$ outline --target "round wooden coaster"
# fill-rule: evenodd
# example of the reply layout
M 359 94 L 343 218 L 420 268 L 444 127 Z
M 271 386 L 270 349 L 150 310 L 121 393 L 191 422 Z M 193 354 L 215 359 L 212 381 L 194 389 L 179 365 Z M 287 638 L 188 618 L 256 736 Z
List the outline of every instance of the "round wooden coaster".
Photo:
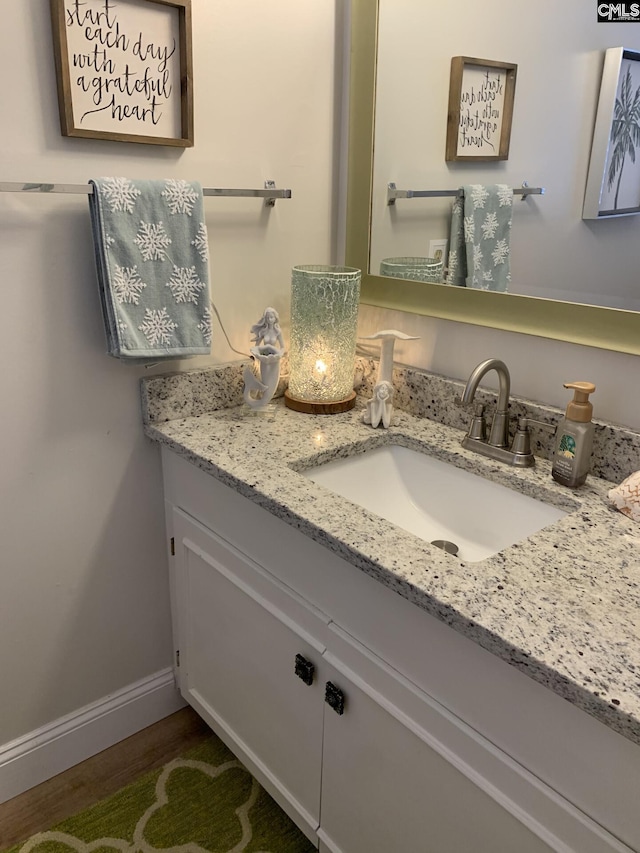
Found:
M 285 405 L 295 411 L 312 414 L 334 414 L 348 411 L 354 407 L 356 398 L 355 390 L 349 397 L 339 401 L 329 402 L 315 402 L 303 400 L 294 397 L 286 390 L 284 394 Z

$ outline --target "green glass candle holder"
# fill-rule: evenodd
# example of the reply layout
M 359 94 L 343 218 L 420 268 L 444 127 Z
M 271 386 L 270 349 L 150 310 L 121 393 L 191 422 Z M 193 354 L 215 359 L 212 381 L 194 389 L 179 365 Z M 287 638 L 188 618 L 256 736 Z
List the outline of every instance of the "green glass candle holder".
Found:
M 361 273 L 359 269 L 342 266 L 305 265 L 293 267 L 291 290 L 291 324 L 289 354 L 289 386 L 285 396 L 285 405 L 298 411 L 329 414 L 349 410 L 356 402 L 353 388 Z

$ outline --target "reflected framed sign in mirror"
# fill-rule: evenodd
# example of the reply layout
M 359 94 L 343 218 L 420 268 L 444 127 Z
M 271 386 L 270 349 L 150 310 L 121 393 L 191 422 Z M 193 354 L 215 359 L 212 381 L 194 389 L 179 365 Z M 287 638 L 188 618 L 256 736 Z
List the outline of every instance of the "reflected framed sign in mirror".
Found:
M 452 57 L 447 125 L 446 161 L 461 161 L 473 159 L 487 161 L 508 159 L 513 111 L 517 66 L 511 63 L 460 56 Z
M 384 277 L 371 273 L 372 211 L 380 193 L 374 194 L 374 144 L 378 145 L 376 125 L 376 69 L 378 57 L 379 0 L 351 0 L 351 49 L 346 246 L 346 264 L 362 269 L 361 301 L 367 304 L 640 355 L 640 311 L 510 293 L 498 293 L 470 288 Z M 549 92 L 537 92 L 538 81 L 516 53 L 512 57 L 518 65 L 518 96 L 515 104 L 509 162 L 488 164 L 495 170 L 506 168 L 526 149 L 524 164 L 531 164 L 535 151 L 541 150 L 541 162 L 557 169 L 563 181 L 562 198 L 570 213 L 561 227 L 568 241 L 577 228 L 591 229 L 581 235 L 591 251 L 604 251 L 620 237 L 613 229 L 625 220 L 589 223 L 581 218 L 591 142 L 590 136 L 583 140 L 581 149 L 563 151 L 557 146 L 541 146 L 536 139 L 528 146 L 518 111 L 522 103 L 532 110 L 539 98 L 549 105 Z M 584 96 L 585 83 L 578 64 L 584 61 L 584 50 L 575 61 L 575 68 L 567 61 L 566 76 L 558 84 L 579 78 L 582 95 L 576 104 L 571 92 L 573 120 L 593 129 L 605 47 L 605 43 L 593 61 L 601 63 L 589 79 L 593 92 L 590 100 Z M 425 174 L 447 168 L 444 179 L 453 187 L 467 183 L 467 163 L 444 164 L 443 145 L 446 132 L 446 102 L 448 95 L 445 85 L 443 116 L 428 115 L 432 134 L 439 134 L 440 162 L 420 164 Z M 475 43 L 478 34 L 464 16 L 450 25 L 460 49 L 448 51 L 446 75 L 451 55 L 464 54 L 485 56 L 500 55 L 491 43 Z M 597 274 L 596 286 L 605 290 L 624 277 L 627 287 L 635 293 L 638 263 L 603 260 L 602 269 L 617 270 L 608 276 Z M 536 169 L 520 176 L 547 186 L 547 175 Z M 532 223 L 544 217 L 553 220 L 552 205 L 528 217 Z M 561 258 L 560 250 L 556 263 L 565 263 L 563 275 L 571 274 L 571 251 Z M 571 174 L 555 161 L 562 153 L 576 168 Z M 576 14 L 583 5 L 579 0 L 566 0 Z M 495 12 L 504 0 L 487 0 Z M 406 177 L 397 173 L 388 177 L 404 184 Z M 552 14 L 555 2 L 540 0 Z M 538 244 L 531 249 L 539 254 L 547 247 Z M 395 156 L 399 169 L 405 167 L 401 157 Z M 497 182 L 503 173 L 495 172 L 490 175 Z M 546 186 L 549 196 L 557 188 Z M 527 239 L 521 227 L 518 238 Z M 628 217 L 629 228 L 636 217 Z M 608 31 L 603 25 L 603 41 Z M 513 44 L 519 43 L 514 32 Z
M 640 163 L 636 157 L 636 150 L 640 148 L 640 52 L 617 47 L 608 49 L 606 53 L 588 175 L 583 214 L 584 219 L 597 219 L 603 217 L 616 217 L 640 214 Z

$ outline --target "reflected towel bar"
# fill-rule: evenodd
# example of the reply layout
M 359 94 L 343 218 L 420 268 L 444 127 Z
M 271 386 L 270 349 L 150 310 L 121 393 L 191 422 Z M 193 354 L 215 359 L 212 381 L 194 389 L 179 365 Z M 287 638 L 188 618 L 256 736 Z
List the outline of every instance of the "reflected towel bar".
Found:
M 276 199 L 288 199 L 292 197 L 291 189 L 277 189 L 273 181 L 267 180 L 263 189 L 239 189 L 203 188 L 203 196 L 264 198 L 266 206 L 274 206 Z M 93 191 L 92 186 L 88 184 L 67 184 L 0 182 L 0 192 L 23 192 L 46 193 L 81 194 L 91 195 Z
M 387 193 L 387 205 L 394 205 L 397 199 L 425 198 L 446 197 L 454 197 L 462 195 L 462 189 L 442 190 L 398 190 L 395 183 L 392 182 L 388 184 Z M 545 193 L 545 188 L 541 187 L 529 187 L 527 182 L 523 182 L 521 187 L 513 189 L 514 195 L 520 195 L 524 201 L 528 195 L 541 195 Z

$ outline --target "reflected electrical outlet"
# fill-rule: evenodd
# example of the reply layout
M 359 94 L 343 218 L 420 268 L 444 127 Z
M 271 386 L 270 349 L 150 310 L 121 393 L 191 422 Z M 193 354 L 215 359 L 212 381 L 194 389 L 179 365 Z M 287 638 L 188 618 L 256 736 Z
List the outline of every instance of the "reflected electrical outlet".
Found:
M 439 261 L 447 262 L 447 255 L 448 239 L 436 239 L 434 240 L 430 240 L 429 245 L 429 257 L 433 258 Z

